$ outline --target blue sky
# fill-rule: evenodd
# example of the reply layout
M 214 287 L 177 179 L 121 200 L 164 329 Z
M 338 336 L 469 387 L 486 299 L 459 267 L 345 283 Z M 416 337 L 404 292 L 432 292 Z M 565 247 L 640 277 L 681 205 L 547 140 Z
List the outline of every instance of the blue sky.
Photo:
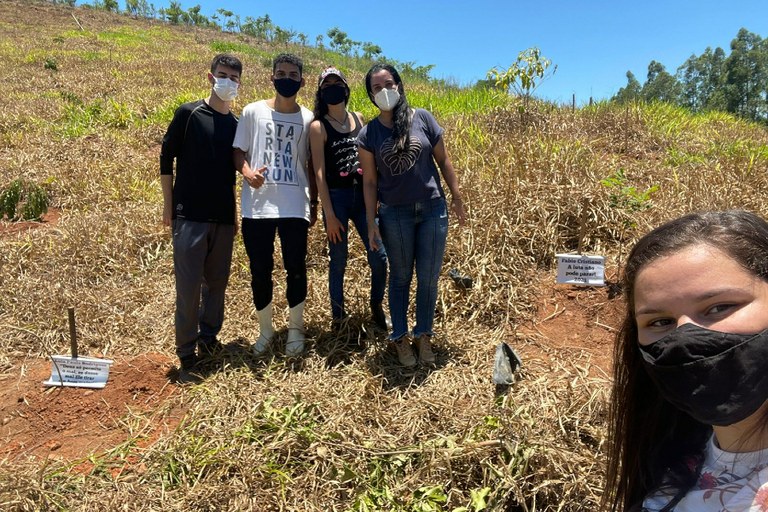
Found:
M 318 33 L 325 35 L 330 28 L 337 26 L 355 41 L 368 41 L 379 45 L 387 57 L 423 65 L 435 64 L 431 76 L 452 79 L 463 86 L 485 78 L 487 71 L 495 66 L 506 69 L 513 63 L 520 51 L 535 46 L 558 67 L 556 73 L 536 90 L 536 95 L 553 101 L 570 103 L 573 93 L 578 104 L 586 103 L 591 96 L 597 99 L 608 98 L 626 84 L 626 71 L 631 70 L 640 82 L 644 82 L 650 60 L 660 61 L 672 74 L 690 56 L 718 46 L 730 53 L 730 42 L 742 26 L 764 38 L 768 38 L 768 0 L 695 0 L 591 1 L 445 0 L 378 1 L 300 0 L 269 2 L 238 0 L 179 0 L 184 9 L 200 4 L 202 14 L 209 16 L 219 8 L 231 10 L 243 19 L 247 16 L 255 18 L 268 14 L 276 25 L 305 34 L 313 44 Z M 154 0 L 155 7 L 167 6 L 170 0 Z

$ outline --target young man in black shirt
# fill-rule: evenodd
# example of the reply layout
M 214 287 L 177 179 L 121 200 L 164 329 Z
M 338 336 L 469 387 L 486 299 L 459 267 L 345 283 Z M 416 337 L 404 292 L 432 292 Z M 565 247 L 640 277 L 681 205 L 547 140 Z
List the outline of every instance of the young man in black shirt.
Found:
M 175 333 L 176 351 L 180 361 L 179 382 L 191 382 L 199 378 L 195 371 L 199 359 L 215 352 L 221 345 L 216 337 L 223 324 L 225 291 L 230 271 L 234 235 L 236 230 L 235 183 L 235 167 L 231 148 L 238 121 L 230 109 L 239 87 L 242 68 L 241 61 L 232 55 L 220 54 L 213 59 L 208 77 L 212 89 L 208 98 L 184 104 L 177 109 L 162 142 L 160 161 L 161 184 L 163 193 L 163 224 L 172 227 L 176 289 Z

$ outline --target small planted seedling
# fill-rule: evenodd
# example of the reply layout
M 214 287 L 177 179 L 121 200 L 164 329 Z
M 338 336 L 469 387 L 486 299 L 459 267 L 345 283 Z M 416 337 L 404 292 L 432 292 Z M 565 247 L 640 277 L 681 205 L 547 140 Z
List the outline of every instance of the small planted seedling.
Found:
M 15 179 L 8 185 L 0 190 L 0 219 L 4 218 L 9 221 L 30 220 L 40 220 L 47 211 L 49 203 L 49 199 L 48 194 L 44 188 L 38 184 L 19 179 Z

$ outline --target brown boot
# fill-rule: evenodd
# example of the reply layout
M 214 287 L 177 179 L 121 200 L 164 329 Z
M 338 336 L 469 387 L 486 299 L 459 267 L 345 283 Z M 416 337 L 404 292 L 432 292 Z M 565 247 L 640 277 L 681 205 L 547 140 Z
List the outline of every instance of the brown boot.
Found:
M 408 336 L 404 336 L 394 342 L 400 364 L 406 367 L 411 367 L 416 366 L 417 362 L 412 349 Z
M 423 365 L 434 366 L 436 362 L 436 357 L 431 347 L 430 338 L 427 334 L 423 334 L 418 337 L 415 344 L 417 349 L 419 360 Z

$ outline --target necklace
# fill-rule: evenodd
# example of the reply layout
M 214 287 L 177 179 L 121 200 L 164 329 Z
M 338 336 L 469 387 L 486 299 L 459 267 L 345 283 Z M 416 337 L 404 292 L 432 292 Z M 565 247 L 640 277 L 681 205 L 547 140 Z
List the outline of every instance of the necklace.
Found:
M 345 110 L 344 122 L 340 121 L 334 117 L 329 113 L 328 112 L 327 116 L 341 126 L 346 126 L 348 119 L 348 112 Z

